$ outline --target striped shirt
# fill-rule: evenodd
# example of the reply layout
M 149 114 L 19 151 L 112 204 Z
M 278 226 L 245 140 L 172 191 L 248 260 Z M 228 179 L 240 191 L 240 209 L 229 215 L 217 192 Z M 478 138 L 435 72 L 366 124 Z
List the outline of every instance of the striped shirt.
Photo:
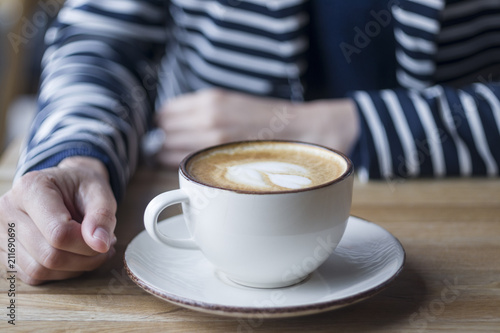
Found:
M 321 46 L 333 42 L 325 31 L 314 31 L 311 13 L 326 22 L 331 11 L 332 0 L 212 0 L 68 0 L 46 37 L 48 47 L 44 59 L 38 113 L 33 125 L 27 146 L 20 160 L 17 177 L 27 172 L 56 165 L 66 157 L 80 155 L 96 157 L 105 163 L 110 173 L 112 186 L 116 196 L 120 197 L 138 162 L 140 138 L 151 128 L 153 111 L 170 98 L 199 89 L 215 86 L 261 96 L 268 96 L 301 101 L 304 97 L 304 85 L 309 68 L 314 67 L 310 57 L 310 40 Z M 361 176 L 371 178 L 464 175 L 497 175 L 500 162 L 500 88 L 493 82 L 471 80 L 458 87 L 447 84 L 470 76 L 471 72 L 453 71 L 453 77 L 446 77 L 447 68 L 453 68 L 454 51 L 467 43 L 483 51 L 481 66 L 476 66 L 475 52 L 466 53 L 458 68 L 478 70 L 495 67 L 495 52 L 487 52 L 500 37 L 493 29 L 489 38 L 477 41 L 450 32 L 464 25 L 470 29 L 487 25 L 492 16 L 489 10 L 464 10 L 472 1 L 412 0 L 387 1 L 378 1 L 390 10 L 383 21 L 367 7 L 363 17 L 375 17 L 383 36 L 386 29 L 392 29 L 394 34 L 397 85 L 371 86 L 372 90 L 352 91 L 348 93 L 330 92 L 326 96 L 338 94 L 354 98 L 361 118 L 361 136 L 351 156 Z M 334 63 L 344 67 L 355 68 L 343 58 L 325 59 L 324 68 Z M 486 8 L 499 1 L 474 1 Z M 330 80 L 349 80 L 338 72 L 340 77 L 328 73 Z M 375 51 L 367 47 L 352 55 Z M 371 34 L 375 46 L 381 39 L 375 34 Z M 350 30 L 358 33 L 358 26 L 346 26 Z M 355 7 L 364 1 L 354 4 L 341 4 Z M 345 27 L 328 32 L 344 31 Z M 383 54 L 380 58 L 393 59 Z
M 489 9 L 500 6 L 499 0 L 482 1 L 406 0 L 393 7 L 393 16 L 395 20 L 394 35 L 396 41 L 397 79 L 402 88 L 374 91 L 359 91 L 353 93 L 362 117 L 362 136 L 355 152 L 361 176 L 378 178 L 431 176 L 436 177 L 448 176 L 498 175 L 500 162 L 500 85 L 492 78 L 500 74 L 500 58 L 496 56 L 495 48 L 500 42 L 500 31 L 491 25 L 492 19 L 499 21 L 500 13 Z M 485 69 L 490 71 L 485 80 L 483 76 Z
M 441 29 L 437 37 L 437 45 L 435 82 L 459 87 L 470 82 L 493 80 L 493 73 L 500 73 L 500 64 L 496 61 L 500 56 L 500 39 L 496 30 L 500 29 L 500 22 L 498 18 L 500 14 L 500 1 L 476 0 L 468 0 L 451 3 L 443 9 L 441 16 Z

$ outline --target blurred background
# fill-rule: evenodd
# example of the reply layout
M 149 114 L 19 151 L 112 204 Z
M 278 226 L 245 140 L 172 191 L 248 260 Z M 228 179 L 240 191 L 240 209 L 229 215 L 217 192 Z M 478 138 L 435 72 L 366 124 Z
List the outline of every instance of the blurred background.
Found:
M 56 16 L 58 11 L 63 4 L 65 0 L 0 0 L 0 153 L 4 150 L 7 144 L 18 137 L 22 137 L 28 129 L 36 109 L 36 96 L 38 88 L 40 72 L 40 63 L 44 52 L 43 39 L 46 30 Z

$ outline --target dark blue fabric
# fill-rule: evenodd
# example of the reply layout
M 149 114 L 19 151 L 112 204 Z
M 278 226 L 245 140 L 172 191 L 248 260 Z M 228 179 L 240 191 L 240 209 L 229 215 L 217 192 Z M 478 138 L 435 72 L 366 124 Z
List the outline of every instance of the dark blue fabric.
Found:
M 393 33 L 394 21 L 389 7 L 398 2 L 391 0 L 364 0 L 348 1 L 312 0 L 310 4 L 311 19 L 310 30 L 311 47 L 309 57 L 309 71 L 306 83 L 308 92 L 307 99 L 345 97 L 350 90 L 375 90 L 398 87 L 396 76 L 395 42 Z

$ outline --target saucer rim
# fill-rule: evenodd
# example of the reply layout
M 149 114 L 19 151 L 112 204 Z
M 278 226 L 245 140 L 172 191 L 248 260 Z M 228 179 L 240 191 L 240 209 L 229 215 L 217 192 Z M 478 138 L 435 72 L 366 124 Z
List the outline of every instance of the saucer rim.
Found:
M 128 245 L 123 256 L 124 267 L 129 278 L 142 289 L 156 297 L 182 307 L 201 312 L 225 316 L 254 318 L 259 316 L 273 318 L 289 317 L 313 314 L 324 312 L 340 308 L 357 303 L 372 297 L 385 289 L 400 275 L 404 268 L 406 263 L 406 252 L 402 244 L 397 237 L 384 228 L 375 223 L 354 215 L 350 215 L 349 218 L 355 218 L 363 222 L 373 224 L 385 231 L 398 243 L 402 251 L 402 259 L 401 264 L 397 271 L 384 281 L 369 289 L 343 298 L 320 302 L 301 305 L 287 306 L 280 306 L 260 308 L 252 307 L 223 305 L 194 300 L 189 298 L 182 297 L 162 290 L 142 280 L 134 274 L 128 265 L 125 257 L 129 246 Z M 166 220 L 183 215 L 179 214 L 168 218 Z M 272 288 L 268 290 L 278 290 L 283 288 Z M 137 234 L 134 238 L 143 232 Z

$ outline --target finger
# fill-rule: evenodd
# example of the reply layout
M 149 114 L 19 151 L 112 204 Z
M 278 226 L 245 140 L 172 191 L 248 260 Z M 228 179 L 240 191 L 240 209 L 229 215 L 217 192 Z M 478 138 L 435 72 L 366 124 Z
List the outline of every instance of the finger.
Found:
M 5 267 L 7 271 L 14 271 L 17 277 L 19 277 L 23 282 L 28 284 L 31 285 L 38 285 L 42 283 L 44 282 L 41 280 L 33 279 L 28 276 L 17 263 L 18 259 L 16 258 L 17 261 L 14 265 L 12 261 L 8 261 L 8 256 L 6 252 L 1 249 L 0 250 L 0 264 L 4 266 Z M 13 265 L 15 266 L 10 266 Z
M 218 122 L 217 120 L 218 112 L 216 112 L 204 105 L 198 106 L 195 105 L 183 112 L 170 112 L 170 108 L 165 109 L 165 111 L 159 114 L 156 119 L 158 126 L 168 133 L 173 132 L 198 129 L 206 129 L 216 127 Z
M 94 255 L 98 253 L 88 246 L 82 236 L 81 225 L 73 219 L 67 208 L 65 203 L 73 199 L 68 193 L 66 201 L 59 187 L 56 183 L 58 180 L 47 172 L 40 173 L 36 172 L 31 172 L 22 177 L 22 184 L 17 188 L 15 196 L 19 199 L 15 202 L 21 202 L 25 212 L 40 231 L 46 241 L 54 248 L 84 255 Z
M 18 244 L 16 247 L 16 272 L 23 281 L 31 285 L 37 285 L 47 281 L 58 280 L 62 280 L 75 277 L 81 275 L 82 271 L 76 272 L 58 271 L 47 269 L 36 262 L 26 251 L 22 244 Z M 5 255 L 2 255 L 2 262 L 4 259 Z
M 199 91 L 197 92 L 189 93 L 181 95 L 168 101 L 162 108 L 162 112 L 169 114 L 184 114 L 187 112 L 194 111 L 207 94 L 208 93 Z
M 162 127 L 169 123 L 173 119 L 183 119 L 187 117 L 193 118 L 193 114 L 196 110 L 196 104 L 197 102 L 194 94 L 186 94 L 171 100 L 167 103 L 162 106 L 160 110 L 157 114 L 155 118 L 158 125 Z
M 39 285 L 45 282 L 46 281 L 35 279 L 30 277 L 23 271 L 21 267 L 17 266 L 15 270 L 16 274 L 16 276 L 20 279 L 25 283 L 33 286 L 38 285 Z M 4 257 L 4 252 L 2 251 L 0 251 L 0 256 Z M 4 262 L 4 259 L 1 259 L 2 264 L 6 264 Z
M 26 223 L 20 223 L 20 229 L 18 235 L 23 237 L 18 237 L 18 241 L 24 248 L 29 256 L 35 260 L 40 265 L 50 270 L 68 271 L 72 271 L 76 272 L 81 271 L 89 271 L 98 267 L 105 262 L 109 255 L 99 253 L 91 256 L 77 254 L 54 248 L 46 241 L 41 233 L 32 222 L 31 224 Z M 29 219 L 26 215 L 24 218 Z
M 211 116 L 219 114 L 222 106 L 227 104 L 227 92 L 220 89 L 205 89 L 192 93 L 183 95 L 171 100 L 163 106 L 157 116 L 157 121 L 160 126 L 166 130 L 177 130 L 197 128 L 200 126 L 209 127 L 213 125 L 214 120 Z
M 26 251 L 26 255 L 30 257 L 29 266 L 23 265 L 23 269 L 29 271 L 34 276 L 39 278 L 48 279 L 52 276 L 64 278 L 64 276 L 69 276 L 73 275 L 64 273 L 71 273 L 95 270 L 103 264 L 117 252 L 112 246 L 109 251 L 106 253 L 91 257 L 79 255 L 55 249 L 47 251 L 48 254 L 38 258 L 43 262 L 39 262 L 36 258 L 31 257 L 31 254 Z
M 27 284 L 33 286 L 41 285 L 42 284 L 47 281 L 34 279 L 25 274 L 21 269 L 17 269 L 17 274 L 21 280 L 22 281 Z
M 107 182 L 90 182 L 82 185 L 80 197 L 80 209 L 84 215 L 82 223 L 82 234 L 85 241 L 92 249 L 101 253 L 106 253 L 109 249 L 115 237 L 114 232 L 116 224 L 116 212 L 117 206 L 115 198 L 109 185 Z
M 166 133 L 178 132 L 188 130 L 199 129 L 203 127 L 199 117 L 196 117 L 196 114 L 184 113 L 186 114 L 164 114 L 158 118 L 158 126 L 162 128 Z

